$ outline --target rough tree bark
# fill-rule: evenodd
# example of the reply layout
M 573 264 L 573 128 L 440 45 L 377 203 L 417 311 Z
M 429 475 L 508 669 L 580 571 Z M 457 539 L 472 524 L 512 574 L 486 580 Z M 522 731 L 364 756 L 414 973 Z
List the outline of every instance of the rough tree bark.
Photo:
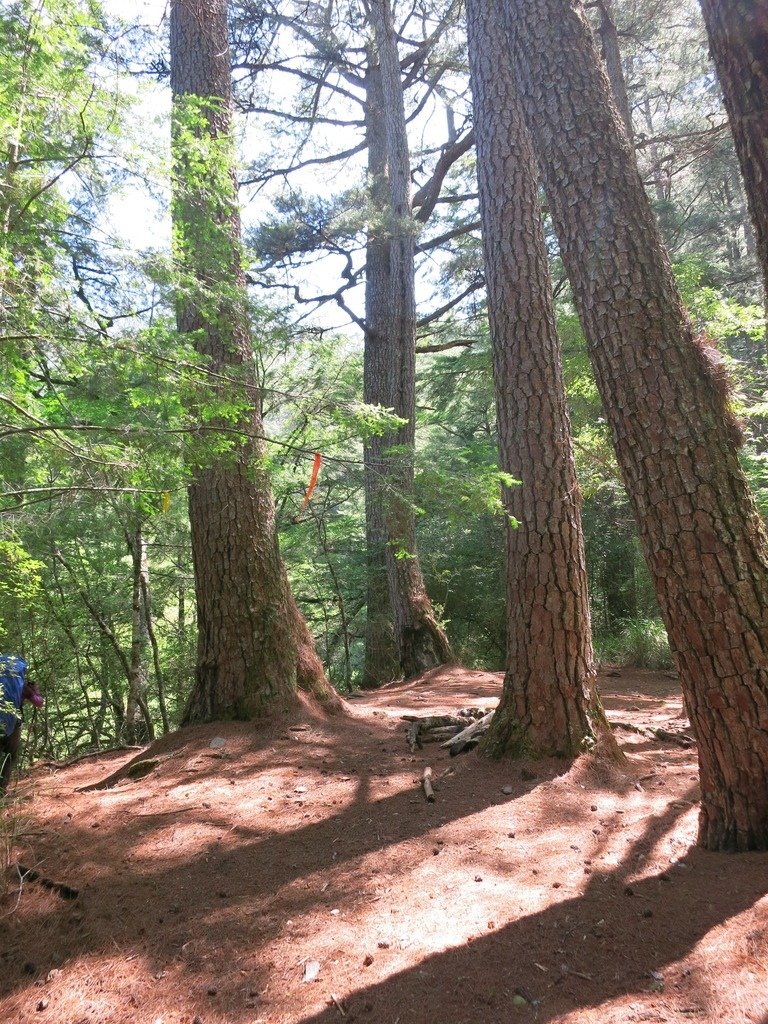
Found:
M 240 249 L 240 227 L 231 125 L 231 91 L 226 0 L 172 0 L 170 23 L 171 82 L 174 101 L 173 124 L 174 187 L 173 208 L 175 255 L 182 279 L 177 295 L 178 331 L 190 335 L 213 375 L 212 399 L 238 408 L 235 416 L 205 420 L 205 426 L 220 429 L 236 439 L 228 452 L 211 454 L 195 472 L 189 498 L 198 628 L 197 673 L 184 718 L 186 722 L 224 717 L 252 718 L 277 704 L 291 704 L 298 686 L 312 692 L 328 705 L 340 703 L 328 684 L 308 630 L 292 596 L 278 547 L 273 496 L 263 464 L 264 445 L 260 398 L 256 384 Z
M 393 625 L 392 605 L 390 600 L 386 558 L 387 538 L 384 505 L 386 498 L 382 468 L 384 438 L 375 435 L 364 443 L 367 574 L 367 594 L 364 663 L 361 683 L 364 688 L 375 688 L 399 675 L 399 660 Z M 388 275 L 389 248 L 379 224 L 372 224 L 369 229 L 366 248 L 366 323 L 368 327 L 364 348 L 364 402 L 374 405 L 381 403 L 382 358 L 387 354 L 373 335 L 374 300 L 380 281 Z M 370 202 L 373 210 L 385 210 L 388 204 L 386 141 L 383 121 L 384 115 L 380 66 L 371 48 L 366 72 L 366 140 L 368 155 L 368 177 Z
M 415 350 L 416 316 L 414 270 L 415 226 L 410 203 L 410 166 L 400 65 L 389 0 L 370 0 L 367 7 L 375 41 L 372 63 L 379 65 L 370 71 L 372 101 L 368 105 L 368 137 L 372 152 L 371 196 L 376 218 L 369 231 L 366 269 L 365 400 L 392 410 L 406 422 L 401 428 L 376 438 L 367 447 L 366 477 L 373 491 L 371 499 L 383 506 L 387 575 L 400 671 L 407 677 L 453 659 L 447 637 L 436 619 L 423 580 L 416 546 L 413 502 L 415 418 Z
M 698 841 L 709 849 L 768 849 L 768 569 L 768 540 L 740 465 L 717 353 L 695 336 L 684 310 L 630 146 L 618 120 L 591 31 L 578 0 L 505 0 L 510 44 L 526 118 L 535 140 L 553 217 L 621 467 L 677 665 L 698 746 L 702 792 Z
M 599 23 L 599 33 L 603 58 L 610 83 L 613 98 L 626 130 L 630 142 L 634 143 L 634 134 L 631 110 L 622 60 L 614 7 L 612 0 L 597 0 Z
M 754 227 L 766 298 L 768 303 L 768 8 L 763 0 L 700 0 L 708 35 L 711 52 L 719 78 L 745 186 L 749 210 Z
M 507 657 L 503 696 L 482 747 L 492 753 L 575 756 L 609 731 L 597 695 L 580 506 L 554 311 L 533 154 L 508 57 L 502 11 L 495 4 L 466 0 L 470 68 L 477 156 L 477 167 L 495 384 L 501 469 L 520 481 L 522 486 L 505 488 L 505 509 L 520 525 L 507 528 Z

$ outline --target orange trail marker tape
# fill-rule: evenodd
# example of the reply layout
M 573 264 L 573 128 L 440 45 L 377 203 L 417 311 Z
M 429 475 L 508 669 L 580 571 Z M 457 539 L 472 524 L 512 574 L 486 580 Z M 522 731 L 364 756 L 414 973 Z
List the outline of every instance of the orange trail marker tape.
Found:
M 310 499 L 315 487 L 318 478 L 319 472 L 322 462 L 322 456 L 320 452 L 316 452 L 314 458 L 314 462 L 310 481 L 300 509 L 300 512 L 304 510 Z

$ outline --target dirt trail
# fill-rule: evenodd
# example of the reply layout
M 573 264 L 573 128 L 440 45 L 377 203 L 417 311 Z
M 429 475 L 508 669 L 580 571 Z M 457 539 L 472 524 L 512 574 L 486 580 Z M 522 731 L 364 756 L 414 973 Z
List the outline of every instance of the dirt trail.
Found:
M 601 679 L 608 717 L 646 731 L 617 733 L 629 759 L 626 772 L 604 768 L 585 756 L 575 763 L 490 763 L 471 753 L 452 760 L 434 744 L 410 754 L 400 716 L 493 705 L 500 691 L 500 676 L 449 668 L 351 701 L 345 718 L 321 719 L 306 709 L 263 730 L 244 723 L 184 729 L 138 756 L 103 755 L 63 769 L 39 768 L 17 788 L 25 835 L 16 849 L 22 864 L 80 891 L 73 901 L 37 883 L 14 884 L 0 911 L 0 1021 L 10 1024 L 321 1024 L 440 1024 L 538 1022 L 710 1021 L 768 1023 L 768 855 L 711 855 L 694 849 L 697 807 L 695 751 L 648 735 L 648 726 L 680 733 L 686 726 L 676 681 L 665 674 L 626 672 Z M 128 762 L 150 756 L 159 758 L 151 774 L 104 789 L 91 789 Z M 436 801 L 427 804 L 419 784 L 425 765 L 432 767 Z

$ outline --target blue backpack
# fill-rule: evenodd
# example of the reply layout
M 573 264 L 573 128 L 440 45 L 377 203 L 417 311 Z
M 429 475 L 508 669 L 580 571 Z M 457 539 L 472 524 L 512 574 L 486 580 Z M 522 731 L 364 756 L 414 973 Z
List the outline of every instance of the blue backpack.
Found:
M 0 737 L 8 736 L 15 730 L 17 723 L 21 718 L 21 709 L 27 664 L 22 658 L 12 655 L 0 655 Z

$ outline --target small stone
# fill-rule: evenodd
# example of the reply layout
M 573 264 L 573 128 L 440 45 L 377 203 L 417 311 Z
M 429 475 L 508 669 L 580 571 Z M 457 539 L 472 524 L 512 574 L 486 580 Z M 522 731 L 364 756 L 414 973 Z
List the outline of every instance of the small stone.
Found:
M 512 1005 L 518 1007 L 522 1007 L 528 1005 L 527 1000 L 522 996 L 516 993 L 512 998 Z
M 321 968 L 320 962 L 316 960 L 311 960 L 306 963 L 303 978 L 303 982 L 308 983 L 315 981 L 319 975 Z
M 643 911 L 642 916 L 644 918 L 652 918 L 653 916 L 653 911 L 649 908 L 648 908 Z
M 373 955 L 368 954 L 364 959 L 363 966 L 368 967 L 372 965 L 374 961 Z
M 55 968 L 48 972 L 46 979 L 46 983 L 49 983 L 56 979 L 61 973 L 61 969 Z
M 49 1006 L 49 1000 L 46 996 L 37 1002 L 36 1006 L 36 1010 L 39 1012 L 43 1011 Z
M 558 881 L 552 883 L 552 887 L 556 889 L 559 889 L 562 885 L 562 883 Z
M 624 887 L 624 894 L 628 896 L 632 896 L 635 894 L 633 889 L 632 886 L 628 885 Z
M 501 790 L 504 795 L 510 795 L 514 793 L 514 787 L 510 785 L 504 785 Z
M 214 749 L 220 749 L 226 746 L 226 739 L 221 737 L 213 737 L 209 744 L 209 748 Z
M 207 988 L 207 995 L 212 997 L 217 995 L 218 990 L 217 987 L 212 985 Z

